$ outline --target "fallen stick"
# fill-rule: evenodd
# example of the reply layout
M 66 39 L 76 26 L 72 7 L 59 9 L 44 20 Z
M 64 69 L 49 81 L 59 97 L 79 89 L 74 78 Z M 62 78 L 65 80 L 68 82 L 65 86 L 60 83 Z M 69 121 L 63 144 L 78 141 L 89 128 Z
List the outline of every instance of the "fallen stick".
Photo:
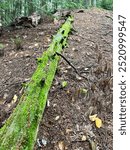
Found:
M 69 16 L 65 23 L 62 26 L 57 33 L 53 38 L 53 40 L 48 50 L 43 53 L 42 57 L 37 60 L 38 65 L 36 70 L 33 75 L 29 83 L 26 88 L 25 92 L 20 99 L 19 103 L 5 124 L 0 130 L 0 150 L 32 150 L 34 146 L 36 139 L 40 121 L 42 117 L 46 103 L 48 94 L 50 88 L 55 75 L 56 70 L 58 62 L 58 61 L 60 57 L 58 56 L 53 57 L 56 52 L 61 53 L 62 49 L 66 44 L 68 35 L 72 28 L 73 17 Z
M 68 60 L 67 59 L 66 57 L 61 54 L 57 52 L 56 53 L 57 55 L 62 57 L 74 70 L 76 74 L 77 74 L 81 77 L 87 80 L 88 81 L 87 77 L 86 77 L 82 75 L 80 75 L 82 74 L 78 72 L 78 71 L 72 63 Z

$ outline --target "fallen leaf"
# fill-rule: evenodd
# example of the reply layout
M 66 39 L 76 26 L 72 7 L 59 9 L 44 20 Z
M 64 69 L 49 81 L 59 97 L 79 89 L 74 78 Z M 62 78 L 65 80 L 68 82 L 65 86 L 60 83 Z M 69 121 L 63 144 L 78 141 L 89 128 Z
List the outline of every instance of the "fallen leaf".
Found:
M 102 120 L 101 119 L 97 117 L 95 121 L 96 127 L 99 128 L 102 126 Z
M 71 70 L 72 68 L 73 67 L 69 66 L 68 65 L 67 70 Z
M 85 72 L 86 71 L 90 68 L 84 68 Z
M 15 103 L 16 102 L 18 97 L 17 97 L 16 93 L 13 98 L 13 103 Z
M 64 70 L 63 73 L 67 73 L 68 71 L 69 70 Z
M 86 139 L 88 138 L 84 135 L 83 135 L 81 140 L 84 141 L 88 140 Z
M 65 93 L 70 94 L 70 90 L 66 90 L 68 91 Z
M 48 37 L 47 36 L 47 41 L 50 42 L 52 40 Z
M 7 107 L 10 108 L 11 106 L 11 104 L 7 104 Z
M 35 43 L 34 46 L 37 47 L 40 45 L 37 43 Z
M 91 121 L 95 121 L 95 124 L 97 128 L 100 128 L 102 125 L 102 120 L 96 116 L 98 115 L 96 113 L 95 115 L 89 116 L 89 118 Z
M 59 23 L 58 19 L 54 18 L 54 23 L 53 21 L 54 25 L 58 25 Z
M 90 142 L 91 148 L 93 150 L 97 150 L 97 147 L 95 142 L 93 141 Z
M 47 140 L 43 138 L 41 141 L 44 146 L 48 145 L 47 144 Z
M 56 121 L 59 120 L 60 116 L 56 116 L 55 119 Z
M 65 149 L 65 145 L 63 141 L 60 141 L 58 144 L 58 146 L 60 150 L 64 150 Z
M 89 118 L 91 121 L 95 121 L 97 117 L 97 114 L 89 116 Z
M 0 99 L 0 105 L 3 104 L 4 104 L 4 99 Z
M 71 129 L 66 129 L 66 133 L 68 134 L 74 130 Z
M 7 93 L 4 93 L 3 99 L 5 99 L 9 96 L 8 95 Z

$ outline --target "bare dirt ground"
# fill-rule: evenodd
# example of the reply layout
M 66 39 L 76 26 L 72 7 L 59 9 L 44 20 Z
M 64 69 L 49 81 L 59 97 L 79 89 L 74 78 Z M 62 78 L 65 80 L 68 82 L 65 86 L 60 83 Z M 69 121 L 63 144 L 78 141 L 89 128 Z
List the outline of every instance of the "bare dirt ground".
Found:
M 68 48 L 65 48 L 62 54 L 72 63 L 80 74 L 86 78 L 79 77 L 63 58 L 61 58 L 53 84 L 48 97 L 48 103 L 43 116 L 40 126 L 37 139 L 34 150 L 42 149 L 43 150 L 112 150 L 112 129 L 113 131 L 112 122 L 112 97 L 113 93 L 112 88 L 112 52 L 113 33 L 112 28 L 112 12 L 98 9 L 90 9 L 80 13 L 74 13 L 74 21 L 73 25 L 76 32 L 69 36 L 68 43 Z M 51 22 L 46 22 L 33 29 L 22 29 L 4 33 L 0 38 L 0 42 L 5 45 L 4 52 L 4 56 L 0 58 L 0 126 L 2 126 L 11 113 L 13 109 L 19 101 L 14 98 L 15 93 L 19 98 L 23 91 L 23 84 L 29 80 L 36 67 L 36 58 L 41 55 L 44 50 L 46 50 L 50 42 L 51 36 L 56 33 L 57 27 Z M 16 49 L 11 41 L 17 34 L 23 39 L 23 49 L 18 51 Z M 94 122 L 90 121 L 89 116 L 96 114 L 102 120 L 103 124 L 101 128 L 97 128 Z M 67 81 L 67 86 L 62 89 L 61 84 L 63 81 Z

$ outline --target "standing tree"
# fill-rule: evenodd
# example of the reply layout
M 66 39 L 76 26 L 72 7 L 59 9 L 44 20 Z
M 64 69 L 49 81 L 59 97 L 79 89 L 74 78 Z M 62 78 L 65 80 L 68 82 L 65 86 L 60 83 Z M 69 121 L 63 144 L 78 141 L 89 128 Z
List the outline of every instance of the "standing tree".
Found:
M 96 2 L 96 0 L 92 0 L 92 6 L 95 7 L 96 7 L 97 0 Z

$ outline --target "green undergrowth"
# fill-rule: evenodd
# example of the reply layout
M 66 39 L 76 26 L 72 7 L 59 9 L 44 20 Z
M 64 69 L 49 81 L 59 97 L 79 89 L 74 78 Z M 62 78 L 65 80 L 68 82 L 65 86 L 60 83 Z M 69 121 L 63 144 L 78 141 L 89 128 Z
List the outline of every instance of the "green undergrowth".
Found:
M 38 58 L 37 61 L 37 68 L 32 77 L 29 83 L 26 88 L 25 92 L 20 99 L 19 103 L 5 124 L 0 130 L 0 150 L 32 150 L 34 146 L 37 135 L 38 130 L 40 121 L 45 108 L 48 94 L 50 88 L 55 75 L 56 70 L 59 59 L 59 56 L 56 55 L 56 52 L 60 53 L 67 43 L 67 38 L 72 27 L 73 18 L 72 17 L 68 17 L 68 18 L 58 31 L 56 35 L 54 36 L 49 48 L 43 53 L 42 57 Z

